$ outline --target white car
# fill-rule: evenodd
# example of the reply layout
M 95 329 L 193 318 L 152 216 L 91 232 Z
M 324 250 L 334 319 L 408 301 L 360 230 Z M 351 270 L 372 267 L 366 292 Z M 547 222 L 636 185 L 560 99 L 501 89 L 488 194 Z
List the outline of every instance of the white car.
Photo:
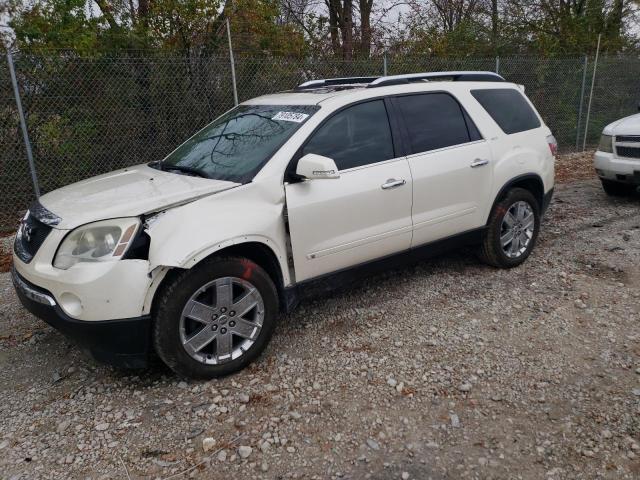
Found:
M 606 126 L 603 131 L 599 145 L 594 157 L 594 165 L 605 192 L 609 195 L 616 196 L 627 195 L 634 192 L 640 185 L 640 114 L 635 114 L 616 121 Z
M 519 87 L 490 72 L 442 72 L 373 78 L 352 78 L 309 81 L 294 90 L 252 99 L 227 112 L 190 138 L 161 161 L 127 168 L 73 184 L 42 196 L 26 215 L 15 239 L 13 280 L 19 297 L 26 308 L 87 348 L 99 360 L 130 367 L 143 367 L 153 351 L 179 375 L 207 379 L 240 370 L 260 354 L 272 335 L 279 312 L 291 310 L 302 296 L 315 288 L 340 283 L 346 276 L 386 267 L 391 261 L 428 255 L 459 245 L 478 245 L 481 258 L 491 265 L 508 268 L 521 264 L 534 248 L 542 214 L 553 197 L 556 140 Z

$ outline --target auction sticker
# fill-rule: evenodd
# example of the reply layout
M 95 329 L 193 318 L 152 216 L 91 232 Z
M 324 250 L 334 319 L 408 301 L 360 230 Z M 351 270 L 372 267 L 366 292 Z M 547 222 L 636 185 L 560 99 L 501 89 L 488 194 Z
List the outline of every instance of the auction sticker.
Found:
M 309 115 L 308 114 L 293 112 L 279 111 L 271 120 L 286 121 L 298 123 L 302 123 Z

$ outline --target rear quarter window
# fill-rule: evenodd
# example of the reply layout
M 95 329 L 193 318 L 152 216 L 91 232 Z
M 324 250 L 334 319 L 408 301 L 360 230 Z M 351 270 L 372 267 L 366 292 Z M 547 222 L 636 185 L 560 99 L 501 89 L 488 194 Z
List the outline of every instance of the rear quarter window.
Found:
M 514 89 L 482 89 L 480 90 L 472 90 L 471 93 L 487 112 L 506 134 L 512 134 L 534 129 L 539 128 L 541 123 L 538 117 L 527 101 L 521 93 Z

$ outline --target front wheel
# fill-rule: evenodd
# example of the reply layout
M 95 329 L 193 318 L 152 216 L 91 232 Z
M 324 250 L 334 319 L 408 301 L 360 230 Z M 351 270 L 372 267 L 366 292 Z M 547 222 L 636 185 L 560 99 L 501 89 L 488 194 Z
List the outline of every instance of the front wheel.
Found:
M 162 360 L 179 375 L 192 378 L 208 379 L 233 373 L 243 368 L 256 358 L 265 348 L 274 330 L 278 309 L 278 298 L 276 288 L 268 274 L 258 265 L 244 258 L 213 258 L 172 278 L 161 291 L 154 317 L 153 337 L 155 349 Z
M 540 225 L 540 207 L 532 193 L 522 188 L 513 188 L 500 200 L 496 204 L 491 212 L 487 230 L 480 248 L 480 258 L 486 263 L 499 268 L 511 268 L 519 265 L 527 259 L 534 247 L 537 238 Z

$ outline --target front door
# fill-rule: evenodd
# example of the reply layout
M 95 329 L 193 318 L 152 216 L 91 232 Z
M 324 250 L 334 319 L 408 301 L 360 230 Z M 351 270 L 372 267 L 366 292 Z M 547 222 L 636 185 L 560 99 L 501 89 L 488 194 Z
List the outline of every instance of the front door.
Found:
M 339 111 L 322 124 L 303 148 L 302 154 L 313 153 L 333 158 L 340 172 L 340 178 L 311 180 L 286 184 L 286 200 L 296 279 L 297 282 L 339 270 L 408 249 L 411 243 L 412 227 L 411 219 L 412 183 L 408 162 L 404 157 L 396 157 L 384 100 L 374 100 L 350 106 Z

